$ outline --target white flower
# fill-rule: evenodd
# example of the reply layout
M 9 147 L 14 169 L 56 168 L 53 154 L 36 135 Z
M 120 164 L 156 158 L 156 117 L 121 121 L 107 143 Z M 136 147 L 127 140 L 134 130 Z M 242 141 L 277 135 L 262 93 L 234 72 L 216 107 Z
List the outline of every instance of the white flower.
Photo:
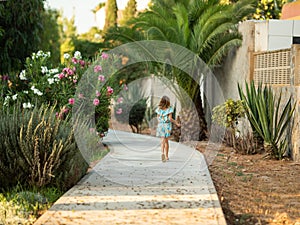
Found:
M 49 50 L 46 54 L 47 57 L 50 57 L 51 55 L 50 51 Z
M 26 91 L 23 91 L 23 93 L 28 94 L 28 91 L 24 90 Z
M 19 76 L 20 80 L 27 80 L 26 75 L 25 77 L 26 71 L 24 70 L 22 70 Z
M 37 58 L 45 56 L 44 55 L 44 54 L 42 50 L 39 50 L 36 55 L 37 55 Z
M 32 86 L 31 89 L 33 92 L 39 96 L 43 95 L 43 93 L 39 90 L 36 88 L 34 87 L 36 86 Z
M 12 96 L 13 101 L 14 100 L 18 100 L 17 99 L 18 94 L 16 94 Z
M 82 58 L 81 53 L 80 51 L 76 51 L 74 54 L 74 57 L 77 59 L 81 59 Z
M 55 69 L 50 69 L 49 72 L 51 74 L 58 73 L 59 72 L 58 68 L 53 68 Z
M 33 61 L 36 57 L 36 53 L 32 53 L 32 59 Z
M 64 59 L 69 59 L 70 58 L 70 54 L 66 53 L 64 55 Z
M 43 94 L 41 91 L 37 90 L 36 93 L 38 96 L 42 96 Z
M 47 80 L 50 85 L 54 83 L 55 79 L 54 81 L 54 78 L 48 78 Z
M 45 66 L 41 66 L 41 72 L 44 74 L 48 72 L 48 68 Z
M 11 97 L 10 96 L 6 96 L 3 104 L 4 106 L 8 106 L 9 101 Z
M 29 102 L 25 103 L 22 104 L 23 108 L 31 108 L 35 106 L 33 105 Z

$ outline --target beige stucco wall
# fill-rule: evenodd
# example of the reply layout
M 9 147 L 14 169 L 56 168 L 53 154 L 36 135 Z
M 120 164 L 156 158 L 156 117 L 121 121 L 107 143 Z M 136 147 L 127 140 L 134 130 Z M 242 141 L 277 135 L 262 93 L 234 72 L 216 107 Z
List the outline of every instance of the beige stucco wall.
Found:
M 205 87 L 205 91 L 208 96 L 209 94 L 209 105 L 210 106 L 206 105 L 205 110 L 206 120 L 210 126 L 211 122 L 211 112 L 214 106 L 224 103 L 227 99 L 231 98 L 235 100 L 239 99 L 238 88 L 238 83 L 244 86 L 245 81 L 250 81 L 250 55 L 254 50 L 255 22 L 251 21 L 247 21 L 240 24 L 239 27 L 240 32 L 243 34 L 243 39 L 241 47 L 238 48 L 231 51 L 224 61 L 221 67 L 215 68 L 213 72 L 215 79 L 206 78 Z M 221 93 L 215 94 L 218 87 L 221 87 Z
M 245 81 L 250 81 L 250 55 L 254 50 L 254 45 L 255 23 L 251 21 L 247 21 L 239 24 L 239 31 L 243 34 L 243 38 L 242 45 L 238 49 L 232 50 L 226 58 L 222 67 L 214 69 L 214 73 L 218 81 L 222 88 L 225 99 L 231 98 L 235 99 L 239 99 L 238 88 L 238 83 L 244 85 Z

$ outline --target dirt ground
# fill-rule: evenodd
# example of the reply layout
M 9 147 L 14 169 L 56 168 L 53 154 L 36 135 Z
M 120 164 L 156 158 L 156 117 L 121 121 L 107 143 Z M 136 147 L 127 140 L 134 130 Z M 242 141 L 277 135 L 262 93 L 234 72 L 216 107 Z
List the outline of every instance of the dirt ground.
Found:
M 209 169 L 219 197 L 228 225 L 263 225 L 267 224 L 274 225 L 300 225 L 300 164 L 289 160 L 281 161 L 263 159 L 262 155 L 258 154 L 254 155 L 243 155 L 235 153 L 232 148 L 222 146 L 215 152 L 216 147 L 206 142 L 198 142 L 195 148 L 204 153 L 207 159 L 213 155 L 215 159 L 209 161 Z

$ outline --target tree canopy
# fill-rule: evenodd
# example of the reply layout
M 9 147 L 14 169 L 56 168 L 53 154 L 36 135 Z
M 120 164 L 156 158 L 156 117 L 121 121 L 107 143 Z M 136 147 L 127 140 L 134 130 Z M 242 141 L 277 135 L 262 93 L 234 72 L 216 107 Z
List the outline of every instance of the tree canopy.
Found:
M 124 25 L 126 22 L 127 21 L 135 16 L 137 12 L 137 7 L 136 9 L 137 5 L 136 0 L 129 0 L 126 7 L 123 12 L 123 17 L 121 21 L 120 22 L 121 25 Z
M 40 36 L 42 32 L 43 26 L 42 22 L 42 18 L 44 11 L 44 0 L 27 0 L 25 1 L 0 1 L 0 63 L 0 73 L 7 73 L 13 70 L 15 70 L 21 67 L 25 60 L 31 53 L 36 51 L 41 42 Z

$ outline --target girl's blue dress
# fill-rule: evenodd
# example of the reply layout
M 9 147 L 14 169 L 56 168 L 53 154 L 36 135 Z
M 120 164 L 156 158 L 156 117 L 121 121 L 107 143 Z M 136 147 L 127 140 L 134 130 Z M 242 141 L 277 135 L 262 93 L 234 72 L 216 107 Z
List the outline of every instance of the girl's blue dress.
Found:
M 158 117 L 158 124 L 156 132 L 156 136 L 161 137 L 168 137 L 171 135 L 172 125 L 171 121 L 170 120 L 168 115 L 171 113 L 173 113 L 173 109 L 174 108 L 170 107 L 166 109 L 165 110 L 157 108 L 155 111 L 157 113 Z

